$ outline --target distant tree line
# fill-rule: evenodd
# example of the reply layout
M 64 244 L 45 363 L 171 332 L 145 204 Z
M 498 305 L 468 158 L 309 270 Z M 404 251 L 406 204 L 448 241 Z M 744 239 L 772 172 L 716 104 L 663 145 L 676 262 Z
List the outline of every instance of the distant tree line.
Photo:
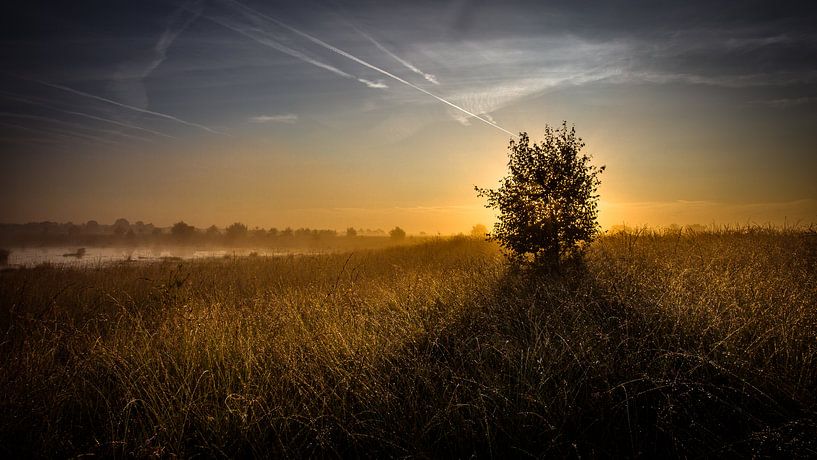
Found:
M 350 227 L 340 236 L 336 230 L 328 229 L 298 228 L 250 228 L 245 224 L 236 222 L 223 228 L 212 225 L 206 228 L 197 228 L 183 221 L 178 222 L 169 227 L 161 227 L 139 221 L 132 223 L 121 217 L 112 224 L 102 224 L 94 220 L 81 224 L 49 222 L 51 221 L 20 224 L 0 224 L 0 245 L 7 246 L 36 245 L 126 245 L 170 244 L 250 245 L 269 245 L 327 241 L 339 238 L 388 237 L 397 240 L 405 238 L 405 231 L 397 226 L 389 232 L 380 229 L 368 229 Z

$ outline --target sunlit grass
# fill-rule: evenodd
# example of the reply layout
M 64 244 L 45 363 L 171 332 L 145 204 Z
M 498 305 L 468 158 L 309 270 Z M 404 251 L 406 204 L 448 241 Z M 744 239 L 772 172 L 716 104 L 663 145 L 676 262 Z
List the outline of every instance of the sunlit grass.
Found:
M 188 456 L 361 455 L 374 452 L 395 455 L 607 455 L 668 454 L 672 456 L 755 454 L 815 455 L 815 393 L 817 378 L 817 243 L 812 233 L 755 231 L 666 234 L 630 233 L 603 237 L 589 248 L 585 267 L 569 267 L 558 278 L 509 270 L 495 245 L 466 238 L 388 249 L 316 256 L 235 258 L 177 263 L 127 264 L 97 269 L 29 268 L 0 274 L 0 324 L 4 333 L 0 363 L 0 448 L 10 454 L 39 455 L 176 455 Z

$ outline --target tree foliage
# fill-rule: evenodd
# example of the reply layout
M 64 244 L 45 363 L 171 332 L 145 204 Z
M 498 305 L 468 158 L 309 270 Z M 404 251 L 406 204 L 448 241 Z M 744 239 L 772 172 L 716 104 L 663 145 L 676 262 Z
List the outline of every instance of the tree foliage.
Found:
M 472 228 L 470 232 L 471 237 L 476 238 L 484 239 L 488 233 L 488 230 L 486 226 L 482 224 L 475 224 Z
M 174 224 L 171 229 L 171 235 L 178 240 L 185 240 L 191 238 L 195 233 L 195 229 L 192 225 L 186 224 L 183 220 Z
M 519 139 L 509 143 L 508 175 L 500 180 L 499 189 L 475 188 L 479 196 L 487 198 L 486 207 L 498 209 L 500 213 L 490 236 L 508 250 L 515 260 L 549 268 L 558 268 L 561 259 L 575 254 L 582 243 L 591 241 L 597 234 L 598 195 L 599 175 L 605 168 L 591 165 L 591 156 L 581 153 L 585 145 L 575 132 L 575 127 L 568 127 L 564 121 L 562 126 L 555 129 L 546 125 L 544 139 L 538 144 L 531 142 L 527 133 L 520 133 Z
M 400 227 L 398 226 L 389 231 L 389 233 L 390 237 L 395 240 L 401 240 L 405 238 L 406 236 L 406 232 Z
M 236 240 L 246 238 L 248 231 L 247 227 L 244 223 L 236 222 L 229 226 L 225 229 L 225 233 L 226 237 L 230 240 Z

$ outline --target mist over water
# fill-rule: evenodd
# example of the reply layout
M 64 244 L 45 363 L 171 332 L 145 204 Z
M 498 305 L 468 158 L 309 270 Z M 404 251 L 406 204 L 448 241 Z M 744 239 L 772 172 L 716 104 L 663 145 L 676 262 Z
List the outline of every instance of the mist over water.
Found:
M 331 252 L 331 250 L 282 248 L 237 248 L 233 247 L 200 249 L 184 246 L 166 247 L 92 247 L 86 248 L 83 255 L 77 256 L 78 247 L 39 247 L 11 248 L 6 267 L 18 268 L 23 267 L 30 268 L 46 264 L 61 267 L 91 267 L 108 265 L 118 263 L 147 263 L 179 260 L 191 260 L 213 258 L 257 257 L 276 257 L 292 255 L 314 255 Z

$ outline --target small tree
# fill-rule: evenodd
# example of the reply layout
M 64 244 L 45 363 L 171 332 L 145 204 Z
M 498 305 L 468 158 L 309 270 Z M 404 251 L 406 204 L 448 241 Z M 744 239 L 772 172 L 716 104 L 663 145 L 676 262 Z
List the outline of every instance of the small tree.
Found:
M 544 140 L 539 144 L 531 143 L 527 133 L 521 132 L 518 141 L 511 140 L 509 147 L 508 175 L 500 180 L 499 189 L 475 188 L 479 196 L 488 198 L 486 207 L 499 209 L 498 219 L 490 236 L 511 252 L 512 257 L 519 262 L 531 262 L 535 265 L 549 269 L 558 268 L 561 258 L 576 254 L 582 242 L 590 242 L 597 234 L 598 195 L 597 188 L 600 183 L 598 175 L 606 168 L 593 166 L 590 162 L 591 157 L 580 152 L 585 145 L 576 135 L 574 126 L 569 128 L 565 122 L 557 129 L 546 126 Z
M 225 234 L 228 239 L 233 241 L 245 238 L 248 232 L 247 226 L 239 222 L 235 222 L 229 226 L 225 230 Z
M 482 224 L 475 224 L 472 228 L 469 235 L 473 238 L 484 239 L 488 233 L 486 226 Z
M 349 237 L 356 237 L 358 233 L 356 229 L 352 227 L 348 227 L 346 231 L 346 236 Z
M 176 239 L 180 241 L 190 239 L 194 235 L 195 231 L 195 227 L 187 224 L 183 221 L 180 221 L 173 225 L 171 229 L 171 235 Z
M 130 228 L 130 224 L 128 220 L 124 218 L 118 218 L 113 225 L 114 229 L 114 234 L 118 236 L 125 235 Z
M 406 237 L 406 233 L 403 229 L 398 226 L 388 232 L 389 233 L 390 237 L 395 240 L 401 240 L 405 238 Z

